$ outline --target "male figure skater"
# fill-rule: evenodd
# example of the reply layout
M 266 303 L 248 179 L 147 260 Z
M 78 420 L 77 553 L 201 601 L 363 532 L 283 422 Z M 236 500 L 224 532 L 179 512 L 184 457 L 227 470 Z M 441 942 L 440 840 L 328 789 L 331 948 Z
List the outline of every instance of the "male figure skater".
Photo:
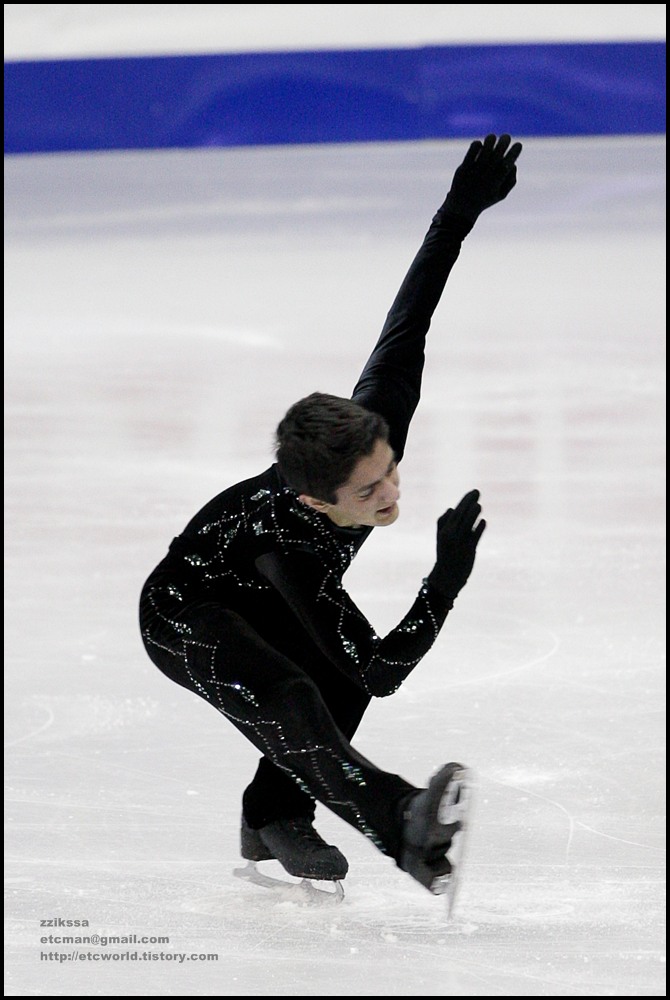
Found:
M 470 574 L 483 528 L 478 491 L 473 490 L 437 521 L 437 556 L 405 618 L 386 636 L 380 639 L 342 586 L 342 576 L 373 528 L 393 525 L 399 514 L 399 464 L 420 392 L 426 333 L 462 243 L 483 211 L 506 197 L 516 183 L 516 162 L 522 147 L 503 134 L 472 143 L 393 303 L 379 339 L 349 400 L 316 392 L 293 405 L 278 426 L 276 461 L 269 469 L 220 493 L 195 515 L 144 584 L 140 605 L 141 632 L 148 655 L 165 675 L 208 701 L 263 753 L 256 774 L 242 796 L 241 855 L 253 861 L 276 858 L 292 876 L 339 881 L 347 874 L 348 862 L 336 847 L 326 844 L 312 826 L 317 800 L 355 827 L 432 893 L 445 891 L 451 868 L 448 852 L 461 820 L 457 804 L 464 799 L 466 773 L 461 764 L 446 764 L 423 790 L 373 764 L 353 749 L 351 742 L 371 697 L 391 695 L 430 649 Z

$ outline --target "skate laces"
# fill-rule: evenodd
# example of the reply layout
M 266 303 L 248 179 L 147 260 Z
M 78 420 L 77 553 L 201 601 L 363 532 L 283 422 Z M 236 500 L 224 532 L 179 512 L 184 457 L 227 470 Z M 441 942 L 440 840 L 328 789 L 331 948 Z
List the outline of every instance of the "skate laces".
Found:
M 300 817 L 291 820 L 287 820 L 286 824 L 289 829 L 301 838 L 301 841 L 320 847 L 328 846 L 313 825 L 313 821 L 306 817 Z

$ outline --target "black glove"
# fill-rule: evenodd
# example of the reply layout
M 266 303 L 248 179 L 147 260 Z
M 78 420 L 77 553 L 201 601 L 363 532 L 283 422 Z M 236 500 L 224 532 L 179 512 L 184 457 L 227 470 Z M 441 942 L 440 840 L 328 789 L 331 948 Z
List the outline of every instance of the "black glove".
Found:
M 505 198 L 516 184 L 516 161 L 522 149 L 522 144 L 517 142 L 510 146 L 511 138 L 507 133 L 498 138 L 493 134 L 489 134 L 482 142 L 477 140 L 472 143 L 462 163 L 455 172 L 451 188 L 441 210 L 463 216 L 474 223 L 481 212 Z
M 468 579 L 474 563 L 476 547 L 487 524 L 483 519 L 474 527 L 481 510 L 478 490 L 473 490 L 462 499 L 455 509 L 448 509 L 439 519 L 437 525 L 437 557 L 435 565 L 427 580 L 448 602 L 452 603 Z

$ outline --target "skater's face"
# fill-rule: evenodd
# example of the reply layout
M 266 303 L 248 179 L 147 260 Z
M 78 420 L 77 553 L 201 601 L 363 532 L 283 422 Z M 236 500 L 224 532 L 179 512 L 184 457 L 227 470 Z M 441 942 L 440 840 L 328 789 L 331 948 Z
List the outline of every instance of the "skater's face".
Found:
M 393 524 L 399 515 L 398 500 L 400 496 L 398 471 L 393 450 L 385 440 L 379 438 L 372 453 L 358 461 L 349 479 L 337 492 L 337 503 L 331 504 L 303 495 L 301 500 L 325 514 L 339 527 L 355 527 L 364 526 L 379 527 Z

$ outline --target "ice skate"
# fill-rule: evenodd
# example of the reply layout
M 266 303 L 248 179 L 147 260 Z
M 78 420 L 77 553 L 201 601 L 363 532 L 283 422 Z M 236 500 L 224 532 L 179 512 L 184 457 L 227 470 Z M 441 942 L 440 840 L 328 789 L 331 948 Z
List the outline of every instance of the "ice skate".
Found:
M 348 871 L 348 862 L 337 848 L 326 843 L 317 832 L 308 817 L 276 821 L 258 830 L 251 829 L 242 816 L 241 835 L 241 853 L 248 863 L 245 868 L 233 870 L 236 876 L 267 888 L 277 889 L 300 895 L 308 900 L 329 901 L 339 901 L 345 896 L 341 883 Z M 297 884 L 268 875 L 257 868 L 257 862 L 277 859 L 288 874 L 303 880 Z M 335 887 L 332 891 L 312 885 L 312 880 L 320 882 L 333 882 Z
M 267 860 L 272 860 L 276 857 L 263 841 L 258 830 L 255 830 L 250 827 L 242 815 L 240 837 L 240 842 L 241 854 L 244 859 L 254 863 Z
M 412 796 L 405 806 L 403 813 L 403 844 L 399 866 L 435 895 L 446 894 L 448 915 L 452 914 L 460 876 L 467 825 L 467 817 L 471 796 L 471 772 L 461 764 L 449 763 L 434 775 L 426 789 Z

